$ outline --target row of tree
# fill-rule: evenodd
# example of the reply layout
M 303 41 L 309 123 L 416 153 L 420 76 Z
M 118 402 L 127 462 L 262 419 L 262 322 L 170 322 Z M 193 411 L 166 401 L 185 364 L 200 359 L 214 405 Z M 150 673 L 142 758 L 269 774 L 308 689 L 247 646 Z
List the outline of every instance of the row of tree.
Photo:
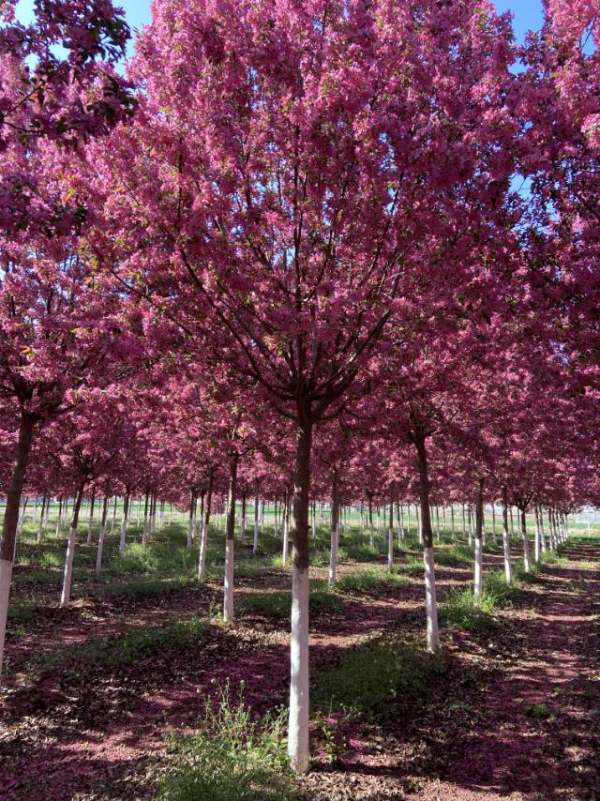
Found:
M 127 25 L 107 0 L 37 0 L 32 24 L 16 22 L 11 1 L 3 4 L 0 34 L 0 443 L 6 504 L 0 552 L 0 637 L 3 641 L 22 494 L 27 484 L 37 493 L 74 495 L 73 533 L 84 492 L 146 496 L 151 503 L 203 494 L 209 515 L 211 493 L 227 492 L 227 585 L 232 587 L 235 499 L 241 495 L 286 496 L 290 502 L 293 561 L 289 753 L 296 771 L 308 767 L 308 618 L 311 496 L 331 498 L 335 531 L 341 503 L 420 499 L 429 647 L 438 648 L 431 502 L 468 501 L 476 505 L 476 562 L 480 567 L 483 500 L 518 506 L 542 505 L 562 514 L 597 499 L 599 332 L 598 209 L 599 85 L 599 0 L 548 0 L 543 28 L 516 47 L 509 18 L 480 0 L 158 0 L 124 78 L 115 68 L 128 39 Z

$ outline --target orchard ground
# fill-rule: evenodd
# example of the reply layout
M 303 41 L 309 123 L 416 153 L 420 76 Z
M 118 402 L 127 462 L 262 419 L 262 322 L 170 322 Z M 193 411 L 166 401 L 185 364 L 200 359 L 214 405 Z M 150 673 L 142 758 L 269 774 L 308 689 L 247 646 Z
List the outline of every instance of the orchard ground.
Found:
M 346 518 L 336 586 L 327 588 L 329 530 L 323 517 L 313 544 L 311 573 L 312 773 L 296 780 L 286 769 L 283 714 L 288 690 L 289 570 L 282 565 L 280 534 L 268 512 L 260 535 L 260 553 L 253 557 L 251 529 L 236 541 L 236 622 L 222 624 L 223 529 L 217 516 L 210 533 L 209 580 L 201 585 L 195 579 L 197 549 L 187 549 L 185 518 L 167 516 L 150 544 L 142 546 L 134 514 L 125 557 L 118 557 L 118 524 L 106 540 L 104 574 L 95 578 L 96 526 L 89 546 L 82 529 L 76 557 L 73 602 L 61 610 L 59 603 L 66 534 L 56 535 L 53 506 L 43 543 L 37 544 L 37 525 L 26 523 L 19 542 L 9 626 L 0 741 L 0 783 L 3 801 L 104 801 L 119 799 L 163 799 L 167 801 L 257 801 L 261 799 L 366 799 L 589 801 L 600 798 L 600 722 L 599 530 L 573 527 L 571 539 L 527 577 L 520 570 L 512 590 L 503 584 L 500 536 L 495 545 L 489 524 L 485 552 L 486 592 L 478 605 L 471 596 L 472 551 L 461 535 L 442 527 L 436 549 L 443 629 L 441 656 L 425 652 L 421 553 L 414 530 L 396 547 L 394 572 L 386 570 L 387 543 L 384 528 L 375 533 L 373 549 L 356 516 Z M 522 548 L 516 535 L 512 544 L 516 565 Z

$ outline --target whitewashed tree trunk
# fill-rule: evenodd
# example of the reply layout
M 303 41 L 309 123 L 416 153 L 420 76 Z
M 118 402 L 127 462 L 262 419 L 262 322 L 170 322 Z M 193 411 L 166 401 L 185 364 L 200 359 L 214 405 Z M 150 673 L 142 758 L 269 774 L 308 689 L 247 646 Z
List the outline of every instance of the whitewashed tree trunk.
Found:
M 289 508 L 288 495 L 286 491 L 283 513 L 283 527 L 282 550 L 282 559 L 283 567 L 286 567 L 288 559 L 289 549 Z
M 525 509 L 521 509 L 521 527 L 523 543 L 523 553 L 524 569 L 526 573 L 530 572 L 530 564 L 529 541 L 527 532 L 526 521 L 526 514 Z
M 481 598 L 483 591 L 483 527 L 484 529 L 483 505 L 484 480 L 480 479 L 478 483 L 477 499 L 475 511 L 475 542 L 474 565 L 474 594 L 477 599 Z
M 82 484 L 79 489 L 76 496 L 73 507 L 71 524 L 70 524 L 65 561 L 60 606 L 63 607 L 69 603 L 71 599 L 73 567 L 80 510 L 84 491 L 84 485 Z
M 292 597 L 290 653 L 290 692 L 288 734 L 288 754 L 292 768 L 296 773 L 304 773 L 308 770 L 310 753 L 309 746 L 309 597 L 310 593 L 309 578 L 309 505 L 311 474 L 312 424 L 307 416 L 298 427 L 297 433 L 294 478 L 293 511 L 294 515 Z
M 536 564 L 540 562 L 541 554 L 541 542 L 540 519 L 539 510 L 537 506 L 535 506 L 534 509 L 535 524 L 534 543 L 534 560 Z
M 414 441 L 417 452 L 420 484 L 419 488 L 421 507 L 421 532 L 424 545 L 423 553 L 425 580 L 426 619 L 427 623 L 427 649 L 431 652 L 435 652 L 440 648 L 437 599 L 434 560 L 433 537 L 429 499 L 429 479 L 426 443 L 425 435 L 418 431 Z
M 258 494 L 255 495 L 254 510 L 254 518 L 253 541 L 253 555 L 257 554 L 259 543 L 259 508 L 260 504 Z
M 226 528 L 226 544 L 223 611 L 223 618 L 225 623 L 231 623 L 234 618 L 234 549 L 235 515 L 237 483 L 237 473 L 239 458 L 237 452 L 233 452 L 230 457 L 228 496 L 228 508 Z
M 338 550 L 340 534 L 340 510 L 339 501 L 338 478 L 337 470 L 334 469 L 332 480 L 332 502 L 331 525 L 330 559 L 328 580 L 329 586 L 333 586 L 337 579 Z
M 186 545 L 189 551 L 193 546 L 193 540 L 195 524 L 195 505 L 196 497 L 194 491 L 191 491 L 190 500 L 189 515 L 188 519 L 187 536 Z
M 120 535 L 119 552 L 121 557 L 123 557 L 125 552 L 127 530 L 128 526 L 129 510 L 129 494 L 127 493 L 124 500 L 124 507 L 122 523 L 121 524 Z
M 503 487 L 503 544 L 504 566 L 506 583 L 510 586 L 512 583 L 512 565 L 510 547 L 510 537 L 508 519 L 508 511 L 507 488 Z
M 427 649 L 431 652 L 436 652 L 440 648 L 439 635 L 438 612 L 434 560 L 434 548 L 431 546 L 424 548 L 425 583 L 426 605 L 427 633 Z

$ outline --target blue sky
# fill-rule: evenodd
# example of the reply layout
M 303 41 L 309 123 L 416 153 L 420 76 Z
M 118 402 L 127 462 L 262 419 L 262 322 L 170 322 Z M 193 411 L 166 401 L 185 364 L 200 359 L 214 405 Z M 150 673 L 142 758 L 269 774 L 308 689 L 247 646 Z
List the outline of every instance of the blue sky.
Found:
M 515 31 L 518 39 L 522 39 L 527 30 L 538 27 L 541 19 L 542 0 L 496 0 L 496 7 L 502 12 L 508 10 L 513 12 L 515 20 Z M 149 21 L 151 0 L 115 0 L 115 5 L 121 5 L 125 10 L 127 19 L 132 29 L 139 28 Z M 18 6 L 19 16 L 23 19 L 30 17 L 33 0 L 19 0 Z
M 514 17 L 515 31 L 518 39 L 522 39 L 527 30 L 539 27 L 542 15 L 542 0 L 496 0 L 495 4 L 499 11 L 512 11 Z M 149 21 L 151 0 L 114 0 L 125 9 L 128 22 L 132 28 L 138 28 Z

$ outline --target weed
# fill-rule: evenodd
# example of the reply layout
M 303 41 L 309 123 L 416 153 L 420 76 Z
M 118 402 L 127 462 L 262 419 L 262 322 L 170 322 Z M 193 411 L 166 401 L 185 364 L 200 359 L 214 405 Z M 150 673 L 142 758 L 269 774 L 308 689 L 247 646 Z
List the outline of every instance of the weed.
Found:
M 162 780 L 159 790 L 159 801 L 291 801 L 297 797 L 288 771 L 284 733 L 285 729 L 285 717 L 283 713 L 254 721 L 249 710 L 241 700 L 232 705 L 227 687 L 215 707 L 208 701 L 197 732 L 190 736 L 171 738 L 172 768 Z

